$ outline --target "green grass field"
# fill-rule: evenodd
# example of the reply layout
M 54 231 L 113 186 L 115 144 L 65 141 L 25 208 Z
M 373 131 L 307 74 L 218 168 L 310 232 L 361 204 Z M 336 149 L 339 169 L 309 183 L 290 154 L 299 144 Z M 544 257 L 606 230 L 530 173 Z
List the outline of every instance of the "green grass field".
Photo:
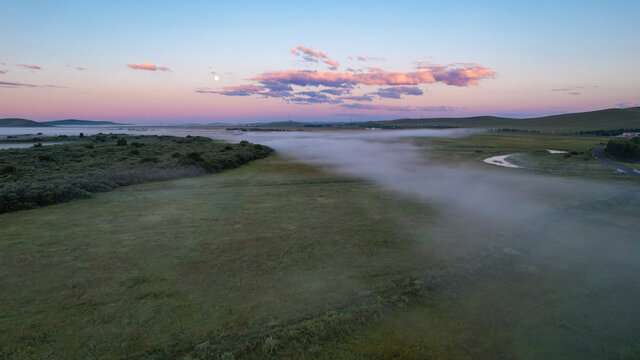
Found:
M 489 132 L 461 138 L 417 139 L 415 143 L 425 147 L 425 155 L 431 160 L 443 163 L 452 162 L 458 164 L 479 165 L 494 169 L 496 165 L 484 164 L 482 160 L 496 155 L 517 154 L 509 158 L 510 162 L 524 168 L 529 172 L 582 178 L 603 179 L 621 179 L 614 169 L 597 160 L 592 154 L 595 149 L 606 144 L 609 138 L 603 137 L 567 135 L 521 134 Z M 550 154 L 547 149 L 566 151 L 568 154 Z M 640 169 L 639 164 L 627 164 Z M 631 176 L 624 179 L 635 180 Z
M 640 353 L 640 308 L 636 306 L 640 291 L 634 277 L 639 271 L 635 255 L 640 252 L 632 234 L 636 231 L 639 196 L 634 183 L 599 169 L 581 177 L 603 181 L 604 191 L 578 198 L 557 193 L 535 195 L 549 205 L 550 214 L 519 226 L 482 220 L 459 211 L 384 190 L 368 181 L 347 177 L 274 155 L 222 173 L 128 186 L 87 199 L 0 215 L 0 358 L 13 359 L 441 359 L 635 359 Z M 429 161 L 474 167 L 509 174 L 510 170 L 481 163 L 484 157 L 515 152 L 537 155 L 541 148 L 585 152 L 601 143 L 599 138 L 490 133 L 455 139 L 412 139 Z M 560 161 L 582 163 L 581 154 L 540 165 L 542 169 L 524 170 L 525 174 L 577 175 L 566 171 Z
M 401 260 L 407 248 L 403 224 L 427 221 L 432 215 L 429 210 L 376 191 L 370 184 L 325 174 L 304 165 L 293 164 L 274 157 L 224 174 L 132 186 L 93 198 L 29 211 L 0 215 L 0 336 L 0 357 L 13 359 L 42 358 L 52 355 L 61 358 L 90 358 L 94 353 L 99 358 L 137 358 L 166 351 L 169 358 L 177 352 L 193 350 L 191 342 L 200 343 L 219 333 L 245 335 L 263 329 L 266 325 L 284 323 L 320 315 L 328 310 L 346 307 L 361 298 L 368 298 L 392 288 L 407 276 L 407 266 Z M 228 347 L 236 347 L 238 342 L 229 340 Z

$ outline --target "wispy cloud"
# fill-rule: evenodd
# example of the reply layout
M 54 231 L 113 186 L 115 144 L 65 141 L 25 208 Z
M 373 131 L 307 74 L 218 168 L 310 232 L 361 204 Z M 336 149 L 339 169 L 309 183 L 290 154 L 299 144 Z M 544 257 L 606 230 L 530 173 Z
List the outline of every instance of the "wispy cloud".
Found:
M 320 51 L 316 51 L 311 48 L 313 47 L 307 47 L 300 45 L 295 48 L 291 49 L 291 54 L 302 57 L 304 61 L 311 62 L 317 62 L 321 60 L 324 63 L 328 65 L 330 70 L 337 70 L 337 67 L 340 65 L 339 62 L 329 58 L 327 54 Z
M 26 83 L 18 82 L 1 82 L 0 80 L 0 87 L 9 88 L 68 88 L 64 86 L 63 86 L 47 84 L 43 85 L 39 85 Z
M 161 66 L 157 66 L 153 64 L 146 62 L 148 63 L 134 64 L 126 64 L 126 66 L 132 69 L 137 70 L 159 71 L 169 71 L 171 70 L 167 67 Z
M 4 74 L 8 72 L 8 70 L 0 70 L 0 74 Z
M 289 100 L 293 102 L 311 104 L 329 103 L 334 104 L 342 103 L 343 101 L 339 99 L 332 98 L 325 93 L 318 92 L 314 91 L 303 91 L 295 94 L 296 96 L 290 98 Z
M 26 64 L 18 64 L 18 66 L 29 69 L 34 70 L 41 70 L 41 67 L 36 65 L 30 64 L 32 65 Z
M 496 73 L 489 69 L 476 63 L 454 63 L 447 65 L 439 65 L 433 64 L 421 65 L 417 66 L 419 70 L 429 72 L 437 82 L 441 82 L 448 85 L 459 86 L 477 85 L 480 80 L 494 77 Z
M 223 90 L 217 91 L 218 90 L 213 90 L 209 88 L 201 88 L 196 90 L 197 93 L 203 93 L 218 94 L 228 96 L 247 96 L 256 94 L 263 90 L 263 88 L 258 86 L 252 85 L 240 85 L 236 86 L 231 86 L 223 87 Z
M 615 104 L 615 107 L 620 108 L 639 107 L 640 107 L 640 102 L 621 102 L 623 103 L 619 103 Z
M 356 60 L 365 62 L 368 61 L 382 61 L 386 60 L 384 58 L 380 58 L 368 56 L 349 56 L 348 58 L 351 60 Z
M 397 111 L 404 112 L 417 111 L 440 112 L 445 112 L 454 111 L 455 108 L 448 106 L 400 106 L 378 105 L 374 105 L 355 103 L 350 104 L 341 104 L 340 107 L 348 109 L 366 110 L 385 111 Z
M 370 93 L 370 95 L 376 95 L 382 98 L 386 98 L 399 99 L 404 95 L 424 95 L 424 91 L 417 87 L 401 86 L 396 87 L 382 88 L 375 92 Z
M 575 95 L 573 96 L 581 95 L 584 90 L 594 89 L 598 88 L 598 85 L 584 86 L 576 86 L 570 85 L 570 86 L 559 88 L 555 88 L 551 89 L 551 91 L 556 92 L 565 92 L 570 95 Z
M 69 64 L 67 64 L 67 67 L 69 67 L 79 71 L 83 71 L 87 70 L 86 68 L 73 65 Z
M 320 59 L 328 59 L 328 55 L 322 52 L 313 50 L 311 47 L 307 47 L 300 45 L 295 48 L 291 50 L 291 53 L 297 56 L 301 56 L 305 61 L 316 62 Z

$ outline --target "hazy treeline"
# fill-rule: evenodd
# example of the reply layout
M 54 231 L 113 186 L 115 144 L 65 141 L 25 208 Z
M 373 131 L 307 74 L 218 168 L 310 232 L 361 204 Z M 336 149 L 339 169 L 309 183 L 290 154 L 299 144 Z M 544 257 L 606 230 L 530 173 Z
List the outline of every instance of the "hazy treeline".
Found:
M 635 137 L 631 139 L 612 139 L 608 142 L 606 152 L 621 160 L 630 161 L 640 161 L 640 137 Z
M 88 197 L 93 193 L 109 191 L 121 186 L 140 183 L 216 172 L 237 167 L 250 161 L 266 157 L 274 151 L 269 147 L 243 141 L 237 144 L 230 144 L 203 137 L 193 137 L 105 135 L 98 135 L 69 139 L 76 140 L 66 144 L 51 146 L 43 146 L 36 144 L 33 148 L 0 150 L 0 213 L 33 208 Z
M 578 132 L 578 134 L 585 135 L 606 136 L 617 136 L 625 132 L 640 132 L 640 129 L 636 128 L 625 128 L 623 129 L 616 129 L 602 130 L 582 131 Z

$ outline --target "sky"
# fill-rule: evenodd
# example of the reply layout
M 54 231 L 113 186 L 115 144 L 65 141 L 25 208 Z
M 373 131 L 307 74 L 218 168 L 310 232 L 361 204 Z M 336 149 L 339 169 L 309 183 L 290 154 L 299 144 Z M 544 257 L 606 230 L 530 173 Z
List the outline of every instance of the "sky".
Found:
M 352 121 L 404 118 L 488 115 L 524 117 L 640 105 L 640 1 L 384 1 L 269 1 L 30 1 L 0 0 L 0 116 L 45 120 L 73 118 L 141 123 L 241 123 L 288 120 L 305 121 Z

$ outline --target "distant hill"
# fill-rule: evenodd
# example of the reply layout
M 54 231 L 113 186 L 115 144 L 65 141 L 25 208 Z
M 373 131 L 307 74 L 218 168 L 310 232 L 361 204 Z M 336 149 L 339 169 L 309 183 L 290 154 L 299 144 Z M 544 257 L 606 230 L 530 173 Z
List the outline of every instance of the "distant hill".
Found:
M 640 107 L 622 109 L 609 109 L 587 112 L 564 114 L 541 117 L 519 119 L 489 116 L 480 116 L 464 118 L 436 118 L 414 119 L 403 119 L 384 121 L 375 121 L 360 123 L 365 126 L 397 127 L 407 128 L 447 126 L 452 127 L 479 128 L 526 130 L 536 130 L 544 132 L 575 132 L 614 129 L 640 129 Z
M 4 118 L 0 120 L 0 127 L 47 127 L 51 125 L 26 119 L 14 118 Z
M 40 123 L 55 126 L 98 126 L 121 125 L 125 125 L 127 124 L 118 123 L 107 121 L 95 121 L 85 120 L 69 119 L 64 120 L 46 121 Z

